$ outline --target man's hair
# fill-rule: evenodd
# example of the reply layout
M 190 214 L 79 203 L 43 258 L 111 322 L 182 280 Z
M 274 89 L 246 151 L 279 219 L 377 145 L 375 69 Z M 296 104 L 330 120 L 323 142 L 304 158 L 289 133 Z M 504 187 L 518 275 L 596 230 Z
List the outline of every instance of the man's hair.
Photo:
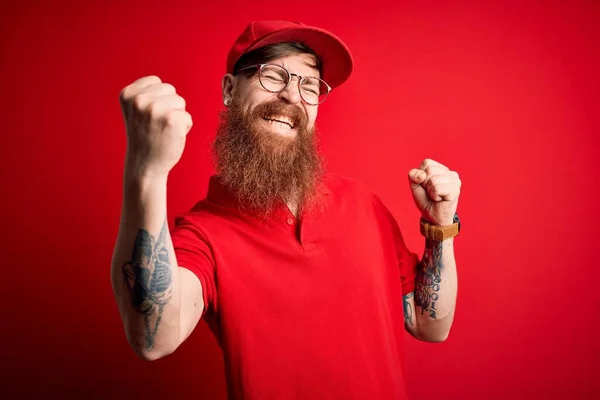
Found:
M 263 63 L 267 63 L 273 60 L 290 55 L 303 54 L 309 54 L 313 56 L 315 61 L 311 66 L 318 69 L 321 74 L 321 63 L 315 52 L 307 46 L 298 42 L 281 42 L 279 43 L 273 44 L 258 48 L 242 55 L 234 65 L 233 74 L 236 75 L 241 68 Z M 240 72 L 240 74 L 248 76 L 256 72 L 251 69 Z

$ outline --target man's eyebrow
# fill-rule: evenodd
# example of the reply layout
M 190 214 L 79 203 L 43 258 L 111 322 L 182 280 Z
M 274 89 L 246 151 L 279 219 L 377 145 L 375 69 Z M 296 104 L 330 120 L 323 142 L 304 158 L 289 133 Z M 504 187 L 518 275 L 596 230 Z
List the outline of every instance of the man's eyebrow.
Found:
M 310 61 L 304 60 L 303 60 L 305 65 L 311 68 L 318 73 L 319 77 L 321 72 L 319 69 L 317 63 L 313 60 L 311 59 Z M 316 75 L 304 75 L 306 76 L 317 77 Z
M 311 68 L 317 71 L 319 71 L 318 65 L 315 61 L 311 59 L 310 61 L 304 60 L 305 65 L 306 65 Z
M 311 61 L 304 60 L 305 65 L 306 65 L 314 69 L 318 69 L 318 67 L 317 63 L 313 60 L 311 58 Z

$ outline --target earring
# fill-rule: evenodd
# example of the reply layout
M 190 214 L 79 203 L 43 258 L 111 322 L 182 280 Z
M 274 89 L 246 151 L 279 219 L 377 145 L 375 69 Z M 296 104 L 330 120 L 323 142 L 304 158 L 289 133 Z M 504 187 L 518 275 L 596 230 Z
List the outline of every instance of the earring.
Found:
M 228 99 L 227 97 L 224 101 L 224 105 L 226 106 L 229 106 L 231 104 L 232 100 L 232 99 L 228 97 Z

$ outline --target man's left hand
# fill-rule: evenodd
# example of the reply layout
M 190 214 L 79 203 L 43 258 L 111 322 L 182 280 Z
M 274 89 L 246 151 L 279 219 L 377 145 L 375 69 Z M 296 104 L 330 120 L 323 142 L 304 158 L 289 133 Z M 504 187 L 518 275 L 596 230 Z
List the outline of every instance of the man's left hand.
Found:
M 452 224 L 457 208 L 461 185 L 461 181 L 457 172 L 451 170 L 442 164 L 431 159 L 425 159 L 418 169 L 412 169 L 409 173 L 409 181 L 415 203 L 425 220 L 435 225 L 442 226 L 447 226 Z

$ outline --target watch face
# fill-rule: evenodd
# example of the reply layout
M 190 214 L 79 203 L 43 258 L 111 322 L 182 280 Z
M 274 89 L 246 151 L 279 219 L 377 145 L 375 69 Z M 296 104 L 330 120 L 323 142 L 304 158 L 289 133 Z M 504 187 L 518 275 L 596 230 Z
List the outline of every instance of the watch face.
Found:
M 455 214 L 454 217 L 454 223 L 458 223 L 458 229 L 460 232 L 461 225 L 460 218 L 459 220 L 458 214 Z

